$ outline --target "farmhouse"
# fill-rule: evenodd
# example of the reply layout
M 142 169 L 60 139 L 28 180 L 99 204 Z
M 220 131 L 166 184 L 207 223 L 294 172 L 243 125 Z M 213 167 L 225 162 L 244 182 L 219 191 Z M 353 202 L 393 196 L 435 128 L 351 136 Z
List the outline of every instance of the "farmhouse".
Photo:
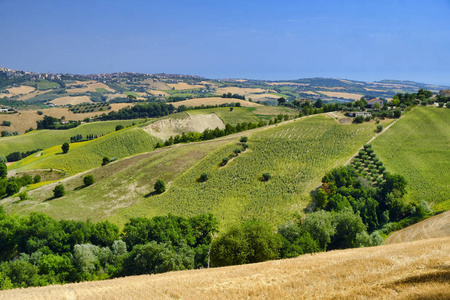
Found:
M 350 112 L 349 111 L 348 116 L 353 117 L 361 116 L 365 117 L 369 116 L 370 118 L 371 114 L 370 112 Z
M 383 108 L 384 104 L 384 101 L 380 99 L 375 98 L 368 101 L 368 107 L 373 108 L 377 102 L 380 106 L 380 108 Z
M 450 97 L 450 90 L 441 90 L 439 93 L 440 96 L 445 97 Z

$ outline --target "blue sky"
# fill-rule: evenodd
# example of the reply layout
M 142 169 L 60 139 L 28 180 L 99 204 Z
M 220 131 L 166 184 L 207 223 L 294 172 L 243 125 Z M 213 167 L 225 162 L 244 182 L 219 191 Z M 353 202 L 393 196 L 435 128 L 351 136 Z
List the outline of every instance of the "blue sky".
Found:
M 244 78 L 278 80 L 312 77 L 330 77 L 369 81 L 385 79 L 409 80 L 450 85 L 450 0 L 431 1 L 282 1 L 215 1 L 47 1 L 0 0 L 0 66 L 37 72 L 70 73 L 82 74 L 125 71 L 148 73 L 170 73 L 199 75 L 210 78 Z

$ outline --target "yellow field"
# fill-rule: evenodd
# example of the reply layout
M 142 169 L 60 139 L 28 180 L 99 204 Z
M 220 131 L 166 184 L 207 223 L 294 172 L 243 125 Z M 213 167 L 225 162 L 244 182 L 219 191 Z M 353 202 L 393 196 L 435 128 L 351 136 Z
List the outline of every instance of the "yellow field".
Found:
M 43 115 L 38 115 L 37 110 L 33 110 L 19 111 L 19 113 L 15 114 L 0 115 L 0 121 L 6 120 L 7 121 L 11 121 L 11 127 L 2 127 L 2 130 L 17 131 L 22 135 L 29 127 L 36 129 L 37 126 L 36 121 L 43 119 L 44 115 L 53 116 L 51 117 L 60 118 L 64 116 L 67 120 L 82 120 L 88 117 L 92 117 L 99 114 L 99 112 L 95 112 L 79 114 L 75 114 L 66 108 L 58 107 L 53 107 L 55 108 L 42 109 Z M 116 111 L 124 107 L 131 105 L 128 103 L 111 103 L 111 109 Z
M 237 79 L 234 81 L 241 82 L 245 82 L 248 80 L 242 79 Z
M 7 89 L 9 91 L 9 95 L 12 96 L 19 95 L 24 94 L 22 95 L 28 94 L 34 91 L 35 91 L 35 89 L 34 87 L 26 86 L 21 86 L 19 87 L 15 87 Z
M 67 97 L 63 97 L 57 98 L 51 101 L 50 102 L 56 105 L 67 105 L 69 104 L 74 105 L 84 103 L 92 103 L 91 99 L 87 96 L 78 96 L 74 97 L 66 96 Z
M 385 92 L 385 91 L 377 89 L 363 88 L 367 91 L 372 91 L 381 92 Z
M 250 94 L 246 95 L 246 99 L 252 99 L 252 101 L 258 101 L 263 100 L 269 98 L 273 99 L 277 99 L 281 97 L 280 96 L 271 94 L 263 93 L 265 94 Z
M 50 91 L 46 90 L 44 91 L 35 91 L 19 97 L 20 98 L 16 99 L 22 101 L 30 99 L 38 95 L 47 93 L 48 92 Z
M 347 93 L 339 92 L 320 91 L 319 91 L 317 91 L 330 97 L 344 98 L 347 99 L 359 100 L 359 99 L 364 96 L 360 94 Z
M 258 88 L 250 88 L 230 87 L 223 87 L 225 88 L 220 88 L 216 89 L 216 93 L 220 95 L 229 93 L 234 94 L 245 95 L 257 93 L 262 93 L 273 92 L 275 91 L 269 91 L 264 89 Z
M 167 96 L 170 95 L 162 91 L 156 90 L 148 90 L 148 94 L 149 93 L 155 96 Z
M 217 105 L 234 102 L 234 103 L 238 102 L 244 107 L 254 107 L 261 106 L 260 104 L 238 99 L 223 98 L 217 97 L 211 97 L 207 98 L 199 98 L 170 103 L 177 107 L 181 105 L 184 105 L 188 107 L 191 107 L 203 105 Z
M 248 265 L 165 273 L 166 274 L 134 276 L 103 281 L 1 291 L 0 299 L 160 299 L 376 299 L 450 299 L 450 262 L 448 254 L 450 247 L 450 238 L 436 239 L 367 248 L 360 248 L 305 255 L 292 259 L 280 260 Z
M 105 84 L 96 82 L 96 83 L 87 84 L 87 87 L 81 88 L 77 88 L 67 89 L 67 92 L 70 93 L 77 93 L 92 92 L 96 92 L 97 87 L 98 88 L 102 88 L 108 90 L 106 91 L 114 92 L 114 90 L 110 88 L 106 85 Z M 86 84 L 85 82 L 82 83 Z
M 450 211 L 448 211 L 427 219 L 423 221 L 403 229 L 394 233 L 387 238 L 386 243 L 390 244 L 406 242 L 414 241 L 418 240 L 434 238 L 443 237 L 450 237 Z
M 151 79 L 146 79 L 141 82 L 144 84 L 148 84 L 149 86 L 149 88 L 159 90 L 169 90 L 170 88 L 166 83 L 159 81 L 155 81 Z
M 171 88 L 169 89 L 182 90 L 187 90 L 191 89 L 206 88 L 202 85 L 192 85 L 182 82 L 180 82 L 175 84 L 171 83 L 167 83 L 167 85 Z
M 302 91 L 302 93 L 304 93 L 314 95 L 319 95 L 317 93 L 310 91 Z

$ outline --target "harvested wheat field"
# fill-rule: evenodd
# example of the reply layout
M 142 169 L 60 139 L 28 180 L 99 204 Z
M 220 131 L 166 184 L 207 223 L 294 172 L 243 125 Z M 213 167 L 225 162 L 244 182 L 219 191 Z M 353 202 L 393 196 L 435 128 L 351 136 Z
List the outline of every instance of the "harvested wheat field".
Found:
M 250 94 L 259 93 L 276 92 L 274 91 L 269 91 L 264 89 L 258 88 L 250 88 L 230 87 L 224 87 L 222 88 L 217 88 L 215 92 L 216 93 L 220 95 L 229 93 L 233 94 L 246 95 Z
M 340 92 L 318 91 L 316 92 L 318 92 L 326 95 L 330 97 L 342 98 L 347 99 L 360 100 L 363 95 L 359 94 L 348 93 Z
M 178 106 L 183 105 L 190 107 L 205 105 L 217 105 L 229 103 L 239 103 L 244 107 L 253 107 L 262 106 L 262 105 L 255 103 L 239 99 L 230 98 L 211 97 L 207 98 L 199 98 L 170 103 L 176 107 L 180 107 Z
M 142 128 L 152 135 L 163 140 L 166 140 L 170 138 L 170 136 L 175 136 L 179 134 L 191 132 L 202 132 L 206 129 L 214 129 L 217 127 L 224 130 L 225 125 L 221 119 L 214 113 L 208 114 L 190 115 L 186 113 L 186 118 L 169 118 L 157 121 Z
M 36 91 L 36 90 L 34 91 L 29 93 L 21 96 L 18 98 L 17 99 L 17 100 L 22 101 L 28 100 L 39 95 L 44 94 L 49 92 L 48 90 L 40 91 Z
M 63 97 L 57 98 L 51 101 L 50 102 L 56 105 L 69 105 L 67 104 L 74 105 L 84 103 L 92 103 L 91 99 L 87 96 L 77 96 L 73 97 L 67 96 L 65 97 Z
M 148 90 L 148 93 L 154 96 L 168 96 L 169 94 L 165 92 L 157 90 Z
M 418 240 L 434 238 L 443 237 L 450 237 L 450 211 L 448 211 L 435 216 L 434 216 L 423 221 L 403 229 L 394 233 L 386 239 L 386 243 L 390 244 L 406 242 L 414 241 Z
M 450 299 L 450 260 L 449 255 L 450 237 L 420 241 L 367 248 L 350 249 L 302 256 L 292 259 L 280 260 L 242 266 L 174 272 L 156 275 L 135 276 L 104 281 L 2 291 L 0 295 L 0 299 L 157 299 L 331 299 Z
M 176 84 L 167 83 L 167 85 L 171 88 L 169 89 L 182 90 L 189 90 L 191 89 L 206 88 L 202 85 L 191 85 L 184 82 L 174 83 Z
M 7 89 L 9 91 L 9 95 L 12 96 L 19 95 L 23 95 L 28 94 L 36 90 L 34 89 L 36 88 L 29 86 L 21 86 L 19 87 L 15 87 Z
M 110 92 L 114 92 L 115 91 L 105 84 L 96 82 L 98 83 L 87 84 L 87 86 L 88 87 L 67 89 L 67 93 L 78 93 L 93 92 L 97 92 L 97 89 L 104 89 Z

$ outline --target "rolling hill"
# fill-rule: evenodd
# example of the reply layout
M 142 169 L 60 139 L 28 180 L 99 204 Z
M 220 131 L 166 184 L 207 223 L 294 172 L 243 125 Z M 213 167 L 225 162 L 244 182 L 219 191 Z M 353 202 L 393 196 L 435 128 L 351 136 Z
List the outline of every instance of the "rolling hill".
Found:
M 343 250 L 301 256 L 291 259 L 271 261 L 249 265 L 173 272 L 155 275 L 145 275 L 119 278 L 110 280 L 32 288 L 0 291 L 0 298 L 5 299 L 138 299 L 146 298 L 157 299 L 238 299 L 250 298 L 255 299 L 448 299 L 450 295 L 450 287 L 448 283 L 450 279 L 448 252 L 450 245 L 450 238 L 442 238 L 374 247 Z

